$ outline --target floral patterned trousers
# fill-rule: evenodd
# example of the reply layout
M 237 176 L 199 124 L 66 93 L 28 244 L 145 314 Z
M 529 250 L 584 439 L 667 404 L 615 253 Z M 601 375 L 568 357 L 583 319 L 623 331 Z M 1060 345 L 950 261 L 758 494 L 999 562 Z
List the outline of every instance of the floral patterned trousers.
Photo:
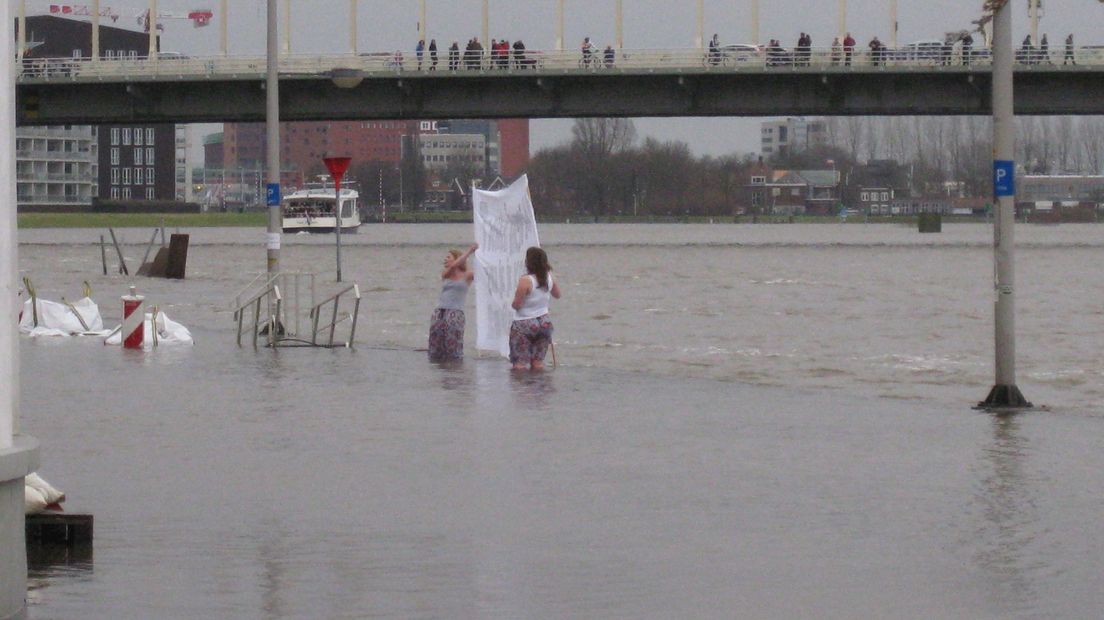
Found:
M 459 361 L 463 359 L 463 354 L 465 323 L 465 315 L 463 310 L 437 308 L 432 313 L 428 344 L 428 352 L 429 360 L 433 362 Z
M 528 365 L 535 361 L 543 361 L 551 341 L 553 327 L 548 314 L 542 316 L 531 319 L 516 320 L 512 322 L 509 336 L 510 354 L 509 358 L 511 363 Z

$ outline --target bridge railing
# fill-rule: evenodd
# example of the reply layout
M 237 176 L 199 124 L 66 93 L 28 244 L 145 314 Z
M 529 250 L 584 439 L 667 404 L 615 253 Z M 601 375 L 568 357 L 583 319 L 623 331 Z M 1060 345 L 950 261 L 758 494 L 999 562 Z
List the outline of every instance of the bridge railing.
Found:
M 990 52 L 987 48 L 935 47 L 909 47 L 894 49 L 791 48 L 739 45 L 723 46 L 714 51 L 695 49 L 657 49 L 568 51 L 525 50 L 499 54 L 440 51 L 435 62 L 429 55 L 402 51 L 325 55 L 281 55 L 278 68 L 282 76 L 325 76 L 337 69 L 357 70 L 366 77 L 397 75 L 452 75 L 477 73 L 496 74 L 516 72 L 554 73 L 616 71 L 627 73 L 772 71 L 860 71 L 916 67 L 947 69 L 990 65 Z M 23 59 L 17 79 L 21 82 L 228 79 L 259 79 L 266 73 L 266 59 L 262 56 L 171 57 L 158 58 L 78 59 Z M 1062 66 L 1071 61 L 1077 66 L 1104 66 L 1104 46 L 1084 46 L 1073 49 L 1071 59 L 1061 47 L 1044 54 L 1038 50 L 1017 50 L 1016 61 L 1022 66 Z

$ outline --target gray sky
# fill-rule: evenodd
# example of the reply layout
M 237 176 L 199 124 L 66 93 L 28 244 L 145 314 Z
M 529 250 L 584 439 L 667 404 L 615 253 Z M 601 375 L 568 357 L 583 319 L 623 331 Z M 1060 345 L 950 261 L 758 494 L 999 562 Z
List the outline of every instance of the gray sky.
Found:
M 625 48 L 667 48 L 692 47 L 696 36 L 696 3 L 692 0 L 623 0 Z M 639 135 L 687 141 L 695 152 L 705 154 L 758 151 L 758 119 L 637 119 Z M 787 48 L 793 45 L 801 31 L 812 34 L 814 46 L 828 46 L 836 32 L 839 0 L 760 0 L 760 39 L 779 38 Z M 358 5 L 358 45 L 359 51 L 412 50 L 417 40 L 418 0 L 359 0 Z M 348 0 L 292 0 L 292 51 L 299 53 L 348 52 Z M 982 0 L 898 0 L 899 43 L 941 37 L 944 32 L 967 28 L 981 13 Z M 490 37 L 523 40 L 530 49 L 554 47 L 556 0 L 490 0 Z M 1039 32 L 1048 33 L 1052 48 L 1058 46 L 1071 31 L 1079 44 L 1104 44 L 1104 4 L 1096 0 L 1046 0 Z M 427 32 L 444 48 L 455 39 L 462 44 L 481 33 L 481 0 L 427 0 Z M 586 35 L 601 47 L 614 42 L 615 0 L 567 0 L 565 23 L 565 48 L 575 48 Z M 229 23 L 230 54 L 263 54 L 266 0 L 231 0 Z M 722 43 L 748 42 L 751 0 L 705 0 L 706 37 L 718 33 Z M 219 25 L 213 22 L 207 28 L 194 28 L 188 20 L 167 20 L 161 49 L 193 55 L 218 54 Z M 890 0 L 848 0 L 847 27 L 862 46 L 874 35 L 889 43 Z M 570 137 L 570 120 L 541 120 L 533 122 L 533 150 L 563 141 Z M 159 11 L 183 11 L 205 8 L 218 12 L 219 0 L 158 0 Z M 148 6 L 140 0 L 101 0 L 123 15 L 119 26 L 133 27 L 133 15 Z M 1019 41 L 1029 30 L 1026 0 L 1013 0 L 1014 40 Z M 28 0 L 29 11 L 43 13 L 59 1 Z

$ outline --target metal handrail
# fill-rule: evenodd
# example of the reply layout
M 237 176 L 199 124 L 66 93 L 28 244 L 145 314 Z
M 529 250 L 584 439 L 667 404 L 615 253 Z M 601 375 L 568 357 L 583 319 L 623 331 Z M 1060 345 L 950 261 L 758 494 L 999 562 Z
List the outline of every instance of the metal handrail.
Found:
M 330 75 L 336 68 L 360 71 L 365 77 L 403 75 L 439 76 L 476 73 L 499 74 L 553 74 L 610 71 L 648 73 L 658 71 L 693 72 L 735 72 L 749 70 L 784 71 L 813 68 L 818 70 L 863 71 L 873 69 L 922 67 L 940 70 L 960 70 L 990 65 L 990 50 L 979 45 L 964 52 L 960 44 L 943 49 L 902 47 L 874 52 L 865 46 L 856 46 L 849 56 L 842 48 L 819 47 L 802 50 L 748 46 L 728 49 L 723 45 L 714 52 L 704 48 L 615 50 L 611 57 L 599 48 L 586 56 L 578 49 L 554 51 L 532 50 L 501 56 L 485 53 L 469 56 L 461 50 L 456 68 L 452 70 L 447 49 L 439 53 L 435 66 L 424 55 L 420 64 L 413 52 L 375 52 L 356 54 L 302 55 L 285 54 L 279 57 L 279 72 L 285 77 Z M 25 82 L 74 81 L 104 81 L 212 79 L 257 79 L 263 77 L 267 63 L 263 56 L 214 56 L 166 59 L 60 59 L 43 65 L 42 59 L 24 59 L 16 80 Z M 1081 70 L 1104 66 L 1104 46 L 1079 46 L 1072 49 L 1075 65 L 1064 66 L 1065 48 L 1059 45 L 1049 49 L 1045 56 L 1040 49 L 1017 50 L 1017 63 L 1022 67 L 1045 65 L 1051 69 Z
M 244 325 L 245 312 L 252 307 L 253 320 L 252 329 L 252 345 L 256 350 L 259 332 L 262 326 L 261 317 L 261 303 L 274 310 L 266 317 L 268 346 L 275 347 L 278 339 L 279 319 L 282 308 L 282 296 L 278 286 L 273 284 L 234 310 L 234 318 L 238 323 L 237 338 L 237 344 L 241 347 L 241 338 Z
M 259 287 L 262 291 L 276 284 L 282 285 L 283 290 L 290 293 L 290 308 L 286 303 L 280 310 L 285 313 L 278 317 L 287 333 L 294 335 L 300 334 L 302 288 L 301 279 L 309 279 L 309 305 L 313 306 L 316 294 L 314 273 L 295 271 L 286 272 L 282 271 L 274 274 L 263 272 L 259 273 L 235 294 L 231 307 L 238 308 L 243 304 L 242 299 L 248 291 L 255 290 Z M 286 312 L 291 312 L 293 321 L 287 319 Z M 257 283 L 263 280 L 262 284 Z
M 312 329 L 311 344 L 319 347 L 318 338 L 320 331 L 329 330 L 329 342 L 323 346 L 333 347 L 338 319 L 340 300 L 342 296 L 352 290 L 354 297 L 353 312 L 339 322 L 343 322 L 347 318 L 351 319 L 351 324 L 349 338 L 344 346 L 349 348 L 353 347 L 361 297 L 358 284 L 353 284 L 340 291 L 313 307 L 309 313 L 312 320 Z M 323 307 L 332 303 L 333 308 L 330 324 L 319 329 L 319 323 Z

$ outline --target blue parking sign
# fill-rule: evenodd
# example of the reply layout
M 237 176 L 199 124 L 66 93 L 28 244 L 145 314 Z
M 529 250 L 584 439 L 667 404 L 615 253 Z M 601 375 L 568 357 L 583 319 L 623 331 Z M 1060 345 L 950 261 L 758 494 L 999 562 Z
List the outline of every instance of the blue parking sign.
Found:
M 998 197 L 1011 196 L 1015 196 L 1014 171 L 1014 161 L 1010 160 L 994 160 L 993 165 L 993 170 L 994 196 Z
M 269 183 L 266 187 L 266 204 L 269 206 L 278 206 L 280 203 L 280 187 L 278 183 Z

